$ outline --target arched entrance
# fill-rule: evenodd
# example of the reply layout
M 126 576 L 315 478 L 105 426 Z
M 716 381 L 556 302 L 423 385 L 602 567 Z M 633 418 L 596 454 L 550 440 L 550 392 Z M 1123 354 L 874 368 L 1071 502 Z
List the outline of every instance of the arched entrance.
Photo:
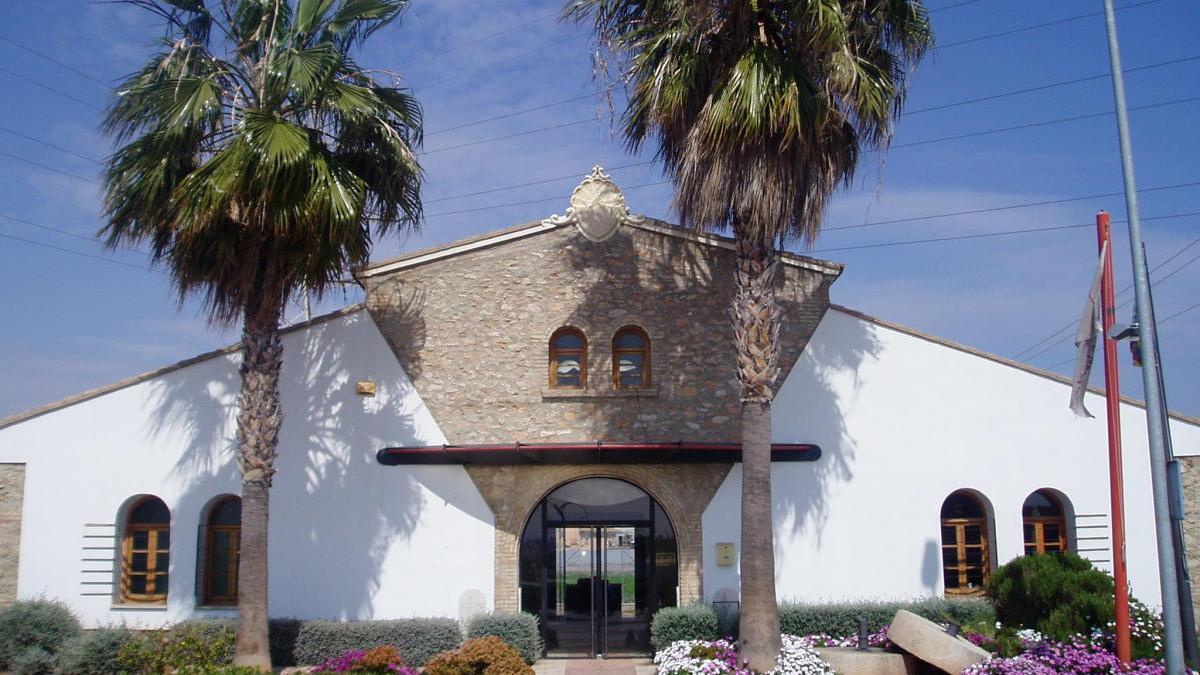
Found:
M 664 510 L 651 495 L 631 483 L 613 478 L 591 477 L 567 482 L 547 494 L 530 514 L 521 537 L 519 557 L 521 610 L 539 615 L 548 655 L 599 657 L 603 656 L 649 653 L 649 622 L 657 608 L 676 605 L 679 579 L 677 542 L 674 529 Z

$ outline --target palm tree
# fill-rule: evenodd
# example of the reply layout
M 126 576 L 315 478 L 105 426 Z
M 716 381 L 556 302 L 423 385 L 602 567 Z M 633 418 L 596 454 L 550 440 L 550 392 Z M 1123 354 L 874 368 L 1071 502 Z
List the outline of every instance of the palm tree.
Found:
M 167 266 L 180 299 L 195 294 L 202 298 L 206 315 L 213 325 L 242 325 L 242 381 L 237 422 L 237 458 L 244 481 L 236 664 L 269 668 L 267 574 L 268 501 L 280 427 L 281 314 L 289 297 L 300 291 L 320 295 L 337 284 L 348 268 L 368 261 L 373 235 L 419 224 L 421 170 L 413 150 L 421 141 L 421 108 L 392 73 L 362 69 L 350 55 L 370 35 L 399 18 L 408 0 L 241 0 L 129 0 L 161 16 L 167 29 L 159 51 L 122 84 L 103 125 L 119 145 L 104 172 L 106 224 L 102 231 L 109 245 L 148 242 L 155 261 Z
M 758 672 L 773 668 L 780 644 L 775 588 L 770 473 L 771 404 L 775 391 L 780 323 L 775 278 L 778 251 L 792 240 L 810 245 L 819 233 L 826 203 L 835 189 L 851 182 L 861 151 L 886 148 L 904 100 L 906 75 L 932 45 L 932 32 L 921 0 L 571 0 L 565 16 L 591 25 L 629 91 L 622 127 L 627 146 L 635 152 L 650 140 L 675 187 L 674 205 L 683 226 L 704 230 L 731 230 L 737 244 L 736 292 L 732 310 L 742 405 L 743 470 L 741 528 L 741 656 Z

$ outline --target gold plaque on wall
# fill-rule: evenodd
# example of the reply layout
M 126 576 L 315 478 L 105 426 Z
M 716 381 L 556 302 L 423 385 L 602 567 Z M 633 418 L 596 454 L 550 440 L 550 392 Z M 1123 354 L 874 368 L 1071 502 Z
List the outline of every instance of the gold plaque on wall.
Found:
M 735 548 L 733 543 L 716 543 L 717 566 L 734 566 L 734 552 Z

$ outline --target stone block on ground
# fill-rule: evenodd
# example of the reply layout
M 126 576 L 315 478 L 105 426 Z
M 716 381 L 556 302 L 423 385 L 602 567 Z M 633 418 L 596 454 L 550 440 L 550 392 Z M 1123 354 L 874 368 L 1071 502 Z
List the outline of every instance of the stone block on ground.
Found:
M 935 623 L 906 610 L 899 610 L 888 629 L 888 638 L 898 647 L 918 659 L 935 667 L 944 672 L 958 675 L 967 667 L 990 658 L 990 653 L 960 637 L 949 635 L 944 628 Z
M 920 671 L 919 665 L 914 658 L 906 654 L 885 651 L 880 649 L 871 649 L 862 651 L 852 648 L 817 648 L 815 652 L 840 675 L 918 675 Z

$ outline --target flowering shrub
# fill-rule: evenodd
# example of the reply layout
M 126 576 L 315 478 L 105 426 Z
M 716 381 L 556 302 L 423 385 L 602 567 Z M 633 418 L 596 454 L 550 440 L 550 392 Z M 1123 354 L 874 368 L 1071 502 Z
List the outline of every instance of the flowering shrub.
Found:
M 315 667 L 311 672 L 315 674 L 344 673 L 368 673 L 384 675 L 394 673 L 402 675 L 417 675 L 417 669 L 404 666 L 403 661 L 395 647 L 389 646 L 382 646 L 367 650 L 350 650 L 338 657 L 329 660 Z
M 1165 675 L 1165 669 L 1161 661 L 1149 659 L 1135 660 L 1128 668 L 1124 668 L 1114 653 L 1101 644 L 1076 636 L 1067 642 L 1041 641 L 1030 644 L 1025 652 L 1014 657 L 993 659 L 971 666 L 963 671 L 963 675 L 1055 675 L 1059 673 L 1071 673 L 1079 675 L 1116 675 L 1128 673 L 1138 675 Z
M 803 636 L 799 638 L 806 647 L 813 648 L 856 648 L 858 644 L 858 636 L 854 635 L 840 638 L 824 634 L 817 634 Z M 887 625 L 880 629 L 867 635 L 867 642 L 869 647 L 886 649 L 893 646 L 887 636 Z
M 698 640 L 685 640 L 672 643 L 655 656 L 658 675 L 753 675 L 751 670 L 739 667 L 736 647 L 732 642 L 725 640 L 706 641 Z M 834 675 L 833 669 L 819 657 L 807 643 L 813 636 L 804 638 L 788 635 L 782 635 L 782 647 L 776 668 L 766 675 Z

